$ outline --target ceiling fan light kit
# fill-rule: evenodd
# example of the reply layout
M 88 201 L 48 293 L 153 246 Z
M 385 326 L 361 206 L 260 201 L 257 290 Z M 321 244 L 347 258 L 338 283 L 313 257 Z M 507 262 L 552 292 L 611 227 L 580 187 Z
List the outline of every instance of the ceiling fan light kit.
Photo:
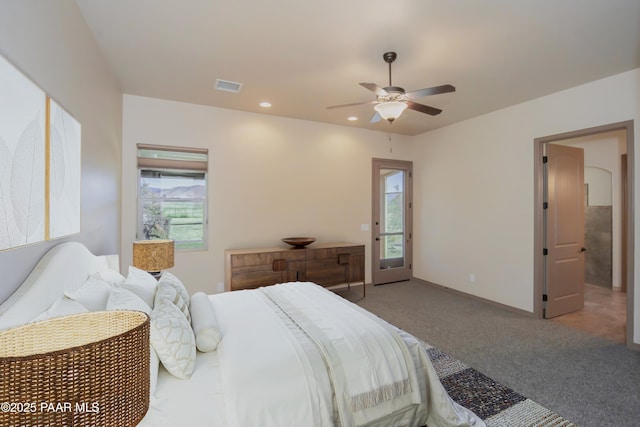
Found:
M 339 105 L 328 107 L 329 109 L 366 104 L 375 104 L 374 108 L 377 112 L 370 122 L 374 123 L 379 120 L 379 116 L 391 123 L 401 116 L 405 109 L 409 109 L 431 115 L 436 115 L 442 112 L 442 110 L 414 102 L 411 100 L 426 96 L 454 92 L 456 88 L 451 85 L 445 85 L 422 89 L 406 93 L 402 87 L 392 85 L 391 65 L 397 57 L 396 52 L 387 52 L 383 54 L 383 58 L 389 65 L 389 86 L 382 88 L 373 83 L 360 83 L 360 85 L 376 94 L 376 100 L 372 102 L 365 102 Z
M 408 106 L 407 106 L 406 102 L 398 101 L 387 101 L 375 105 L 374 108 L 382 118 L 390 122 L 391 123 L 401 115 Z

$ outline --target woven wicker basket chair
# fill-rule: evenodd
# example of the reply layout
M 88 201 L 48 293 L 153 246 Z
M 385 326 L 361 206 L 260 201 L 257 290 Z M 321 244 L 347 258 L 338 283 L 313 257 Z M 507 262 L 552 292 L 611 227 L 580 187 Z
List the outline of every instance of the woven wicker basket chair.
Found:
M 0 332 L 0 425 L 53 426 L 134 426 L 145 416 L 149 406 L 149 317 L 144 313 L 133 311 L 103 311 L 61 317 L 28 324 Z

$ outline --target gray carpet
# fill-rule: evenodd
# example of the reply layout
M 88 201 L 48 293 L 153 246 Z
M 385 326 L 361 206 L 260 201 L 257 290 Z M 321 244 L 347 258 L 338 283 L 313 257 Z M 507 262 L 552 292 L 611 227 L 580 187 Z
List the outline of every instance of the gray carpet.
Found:
M 419 280 L 378 286 L 367 286 L 367 297 L 362 300 L 362 288 L 356 287 L 342 295 L 381 317 L 530 399 L 583 427 L 626 426 L 640 426 L 640 353 L 629 350 L 624 346 L 550 321 L 537 319 L 508 311 L 501 308 L 431 286 Z

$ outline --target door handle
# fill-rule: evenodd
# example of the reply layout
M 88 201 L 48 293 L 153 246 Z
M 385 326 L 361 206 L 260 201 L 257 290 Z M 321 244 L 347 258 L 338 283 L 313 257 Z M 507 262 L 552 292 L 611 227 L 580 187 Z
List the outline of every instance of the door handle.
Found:
M 380 241 L 380 238 L 378 237 L 375 238 L 376 241 Z
M 586 248 L 582 247 L 579 252 L 582 253 L 582 252 L 586 252 L 588 250 Z

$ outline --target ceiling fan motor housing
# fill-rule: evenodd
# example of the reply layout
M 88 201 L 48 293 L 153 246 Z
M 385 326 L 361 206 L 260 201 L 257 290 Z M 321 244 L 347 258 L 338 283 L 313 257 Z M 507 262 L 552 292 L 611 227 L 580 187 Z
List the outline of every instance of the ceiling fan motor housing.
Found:
M 405 94 L 405 90 L 401 87 L 393 86 L 388 86 L 390 87 L 385 87 L 384 90 L 391 94 L 399 94 L 397 95 Z
M 378 101 L 382 101 L 399 100 L 405 95 L 405 90 L 401 87 L 393 86 L 389 86 L 384 88 L 383 89 L 389 94 L 386 96 L 382 96 L 378 97 Z

